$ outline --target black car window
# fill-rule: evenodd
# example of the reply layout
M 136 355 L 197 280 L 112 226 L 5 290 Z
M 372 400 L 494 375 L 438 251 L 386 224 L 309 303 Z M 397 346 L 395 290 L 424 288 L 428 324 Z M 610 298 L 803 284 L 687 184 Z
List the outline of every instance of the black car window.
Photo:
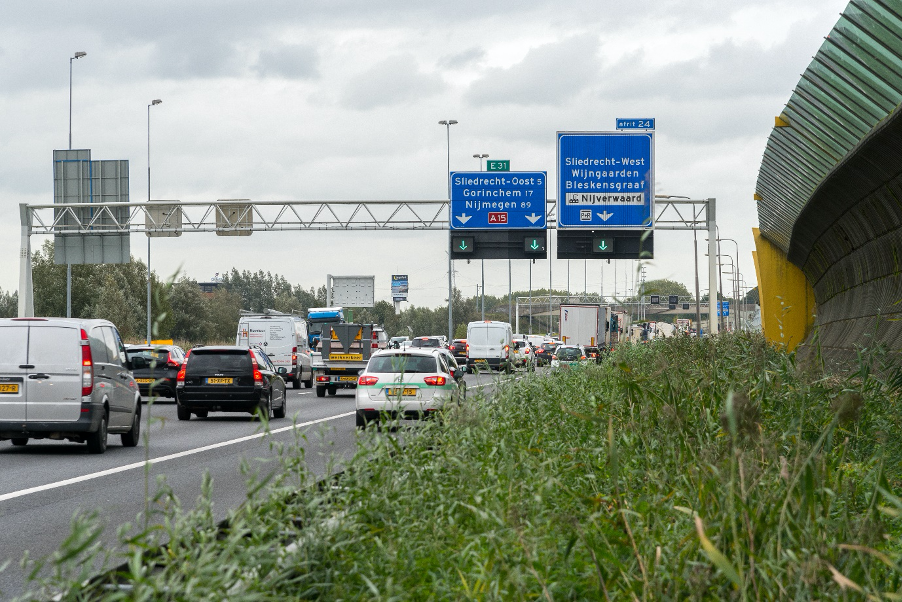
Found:
M 372 373 L 431 373 L 437 371 L 436 359 L 431 356 L 420 356 L 401 354 L 393 354 L 391 355 L 383 355 L 371 358 L 366 371 Z
M 186 372 L 190 374 L 198 374 L 221 373 L 240 374 L 251 373 L 252 369 L 251 357 L 247 350 L 202 352 L 199 350 L 194 350 L 189 358 Z
M 258 349 L 253 349 L 259 367 L 272 372 L 276 371 L 267 354 Z
M 410 346 L 417 348 L 439 348 L 440 344 L 438 339 L 431 338 L 427 339 L 416 339 L 411 342 Z
M 155 360 L 157 367 L 167 362 L 167 352 L 164 350 L 152 348 L 128 348 L 126 352 L 128 359 L 132 360 L 137 357 L 141 357 L 145 359 L 147 366 L 150 367 Z

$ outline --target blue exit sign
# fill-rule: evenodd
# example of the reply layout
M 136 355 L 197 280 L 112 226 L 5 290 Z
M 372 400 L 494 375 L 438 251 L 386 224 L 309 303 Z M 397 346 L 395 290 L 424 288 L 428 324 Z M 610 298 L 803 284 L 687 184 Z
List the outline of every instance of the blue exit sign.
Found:
M 655 118 L 616 118 L 616 129 L 636 129 L 655 130 Z

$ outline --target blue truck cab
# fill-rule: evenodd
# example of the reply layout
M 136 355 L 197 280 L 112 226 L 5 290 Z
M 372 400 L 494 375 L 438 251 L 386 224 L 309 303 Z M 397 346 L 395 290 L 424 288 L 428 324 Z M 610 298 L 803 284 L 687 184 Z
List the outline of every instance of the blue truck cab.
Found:
M 318 348 L 321 336 L 322 329 L 322 325 L 326 323 L 346 323 L 342 306 L 331 308 L 309 308 L 307 313 L 308 333 L 308 342 L 311 349 Z

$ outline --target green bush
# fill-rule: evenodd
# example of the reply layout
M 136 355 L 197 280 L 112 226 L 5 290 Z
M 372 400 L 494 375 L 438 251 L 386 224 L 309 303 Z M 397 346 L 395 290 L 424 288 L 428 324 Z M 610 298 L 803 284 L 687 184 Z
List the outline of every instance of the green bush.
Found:
M 843 380 L 796 367 L 793 355 L 777 351 L 758 336 L 739 334 L 699 340 L 682 337 L 618 349 L 604 364 L 501 382 L 492 399 L 473 398 L 411 432 L 362 432 L 356 456 L 327 485 L 311 483 L 298 448 L 283 449 L 284 474 L 269 490 L 231 515 L 228 528 L 218 534 L 204 505 L 186 515 L 173 509 L 166 522 L 171 541 L 149 571 L 147 542 L 133 542 L 133 566 L 121 576 L 133 589 L 118 592 L 56 580 L 47 584 L 54 590 L 69 589 L 64 599 L 429 599 L 611 599 L 899 599 L 902 455 L 899 438 L 900 414 L 893 388 L 867 371 Z

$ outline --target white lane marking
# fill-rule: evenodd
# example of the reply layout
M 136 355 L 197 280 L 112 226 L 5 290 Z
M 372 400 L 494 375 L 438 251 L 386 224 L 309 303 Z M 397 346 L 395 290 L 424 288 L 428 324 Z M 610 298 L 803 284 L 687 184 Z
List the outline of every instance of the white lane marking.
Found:
M 143 461 L 105 470 L 44 485 L 0 495 L 0 502 L 31 494 L 54 489 L 77 483 L 83 482 L 126 471 L 144 467 L 148 463 L 152 465 L 243 442 L 263 437 L 268 434 L 274 434 L 354 415 L 357 412 L 348 412 L 328 417 L 251 435 L 169 455 L 151 459 L 147 462 Z

